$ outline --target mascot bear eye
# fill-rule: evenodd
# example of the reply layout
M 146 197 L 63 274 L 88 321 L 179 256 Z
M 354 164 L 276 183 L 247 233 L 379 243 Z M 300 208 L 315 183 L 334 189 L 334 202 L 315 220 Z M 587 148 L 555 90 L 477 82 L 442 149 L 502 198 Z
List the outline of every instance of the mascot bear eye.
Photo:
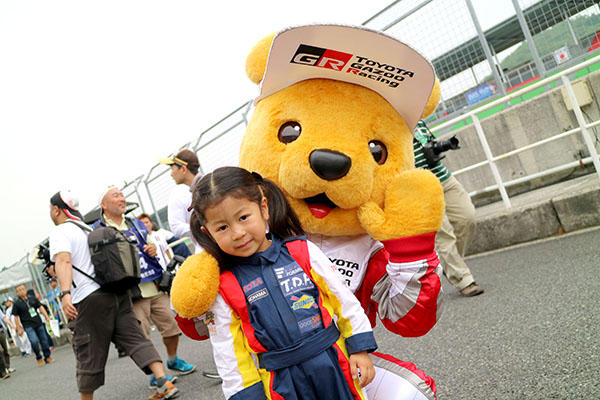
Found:
M 377 163 L 381 165 L 385 163 L 387 159 L 388 154 L 386 146 L 380 141 L 375 140 L 369 142 L 369 149 L 374 159 Z
M 301 132 L 301 127 L 299 123 L 295 121 L 290 121 L 285 123 L 279 128 L 278 137 L 279 141 L 286 144 L 294 141 L 300 136 Z

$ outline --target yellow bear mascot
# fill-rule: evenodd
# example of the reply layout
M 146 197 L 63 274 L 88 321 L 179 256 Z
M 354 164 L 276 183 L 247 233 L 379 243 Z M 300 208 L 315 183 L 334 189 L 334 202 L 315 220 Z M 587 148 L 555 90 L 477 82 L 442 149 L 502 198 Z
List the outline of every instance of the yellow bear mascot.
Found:
M 240 148 L 240 166 L 256 172 L 278 184 L 290 201 L 311 241 L 319 246 L 339 271 L 340 276 L 357 296 L 372 324 L 379 318 L 388 330 L 406 337 L 422 336 L 433 327 L 439 315 L 440 283 L 441 268 L 434 248 L 435 233 L 441 225 L 444 206 L 442 189 L 436 177 L 428 171 L 414 169 L 412 134 L 418 119 L 434 110 L 439 100 L 439 87 L 432 66 L 416 51 L 394 38 L 366 28 L 336 25 L 310 25 L 287 29 L 260 41 L 249 54 L 246 66 L 247 75 L 256 83 L 261 83 L 261 91 Z M 375 380 L 365 389 L 369 399 L 435 399 L 435 383 L 411 364 L 387 355 L 374 353 L 373 361 L 377 370 Z M 213 261 L 189 260 L 176 276 L 172 293 L 173 305 L 180 316 L 188 318 L 199 317 L 215 298 L 218 269 Z M 188 320 L 187 334 L 198 339 L 205 336 L 195 333 L 200 326 L 197 320 Z

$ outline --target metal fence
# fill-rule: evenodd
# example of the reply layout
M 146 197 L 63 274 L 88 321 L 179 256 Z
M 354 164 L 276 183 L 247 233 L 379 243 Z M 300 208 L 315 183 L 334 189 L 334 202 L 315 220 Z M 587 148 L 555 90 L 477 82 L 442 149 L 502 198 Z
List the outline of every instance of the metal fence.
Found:
M 441 103 L 428 123 L 439 126 L 433 130 L 444 135 L 458 121 L 471 117 L 479 134 L 481 129 L 477 115 L 472 110 L 479 106 L 478 112 L 490 109 L 499 103 L 509 105 L 515 90 L 580 63 L 600 50 L 600 15 L 599 0 L 513 0 L 503 3 L 515 10 L 507 18 L 491 27 L 482 27 L 475 5 L 480 6 L 482 0 L 396 0 L 367 20 L 362 24 L 385 32 L 407 42 L 431 60 L 441 83 Z M 252 103 L 248 101 L 200 133 L 198 137 L 180 147 L 195 150 L 201 162 L 200 171 L 206 172 L 223 165 L 237 165 L 239 147 Z M 122 189 L 128 201 L 139 203 L 142 210 L 153 215 L 161 227 L 166 227 L 166 207 L 169 193 L 174 186 L 168 168 L 156 163 L 150 167 L 147 173 L 127 183 Z M 498 158 L 509 155 L 494 156 L 482 145 L 486 160 L 457 173 L 465 173 L 468 169 L 488 165 L 493 170 Z M 506 185 L 498 173 L 494 173 L 495 184 L 480 190 L 502 190 Z M 577 131 L 585 132 L 588 126 L 582 121 Z M 545 79 L 529 89 L 534 89 L 547 83 Z M 506 205 L 511 205 L 504 192 L 502 197 Z M 490 0 L 487 4 L 501 3 Z
M 591 130 L 600 124 L 600 118 L 593 121 L 586 121 L 580 101 L 576 95 L 569 77 L 577 72 L 599 63 L 598 59 L 592 59 L 570 68 L 536 83 L 527 88 L 527 92 L 533 92 L 555 81 L 560 81 L 566 92 L 572 110 L 575 116 L 578 127 L 564 131 L 547 132 L 546 137 L 531 143 L 525 143 L 501 154 L 494 155 L 480 120 L 480 115 L 497 106 L 504 106 L 512 100 L 523 95 L 523 92 L 515 92 L 446 122 L 434 128 L 433 131 L 440 140 L 452 133 L 451 127 L 466 120 L 471 120 L 484 156 L 484 160 L 454 171 L 454 175 L 460 175 L 482 167 L 488 167 L 493 177 L 495 183 L 490 185 L 483 185 L 477 190 L 469 192 L 471 196 L 495 190 L 499 190 L 505 208 L 511 208 L 511 202 L 507 191 L 508 187 L 581 166 L 592 163 L 600 181 L 600 162 L 596 146 L 598 142 L 597 136 L 593 140 Z M 552 166 L 532 174 L 513 179 L 507 179 L 502 176 L 498 163 L 512 157 L 518 157 L 521 153 L 533 151 L 541 146 L 572 136 L 580 133 L 589 155 L 567 163 L 559 162 Z M 553 152 L 549 152 L 549 158 L 553 158 Z

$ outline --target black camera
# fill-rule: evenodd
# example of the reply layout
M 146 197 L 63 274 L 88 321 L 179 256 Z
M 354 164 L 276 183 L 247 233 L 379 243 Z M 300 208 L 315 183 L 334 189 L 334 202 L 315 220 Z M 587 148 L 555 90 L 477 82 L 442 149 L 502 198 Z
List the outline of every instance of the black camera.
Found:
M 423 145 L 423 152 L 429 167 L 434 168 L 439 161 L 446 156 L 442 153 L 449 150 L 455 150 L 460 148 L 459 141 L 456 137 L 457 136 L 453 136 L 448 139 L 437 141 L 431 137 L 427 143 Z
M 51 261 L 49 248 L 43 243 L 37 246 L 37 253 L 34 258 L 43 262 L 43 267 L 42 272 L 46 279 L 49 280 L 54 277 L 47 271 L 50 267 L 55 265 L 55 263 Z
M 175 275 L 175 270 L 177 266 L 182 264 L 185 260 L 185 258 L 178 255 L 174 255 L 172 259 L 170 260 L 162 274 L 162 276 L 156 280 L 156 282 L 158 289 L 167 293 L 170 293 L 171 286 Z

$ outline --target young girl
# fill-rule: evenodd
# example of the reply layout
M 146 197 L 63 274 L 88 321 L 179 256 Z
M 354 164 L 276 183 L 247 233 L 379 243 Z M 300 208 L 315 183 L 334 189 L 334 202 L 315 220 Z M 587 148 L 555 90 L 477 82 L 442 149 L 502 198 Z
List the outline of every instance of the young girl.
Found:
M 377 348 L 369 322 L 357 300 L 341 281 L 328 258 L 313 244 L 307 241 L 297 217 L 279 187 L 258 175 L 237 167 L 224 167 L 204 176 L 193 188 L 191 228 L 195 239 L 206 251 L 217 259 L 221 270 L 219 292 L 216 300 L 204 317 L 209 331 L 216 364 L 223 383 L 223 391 L 227 399 L 365 399 L 361 389 L 374 378 L 374 369 L 367 353 Z

